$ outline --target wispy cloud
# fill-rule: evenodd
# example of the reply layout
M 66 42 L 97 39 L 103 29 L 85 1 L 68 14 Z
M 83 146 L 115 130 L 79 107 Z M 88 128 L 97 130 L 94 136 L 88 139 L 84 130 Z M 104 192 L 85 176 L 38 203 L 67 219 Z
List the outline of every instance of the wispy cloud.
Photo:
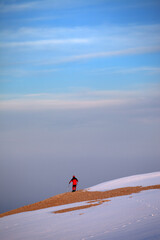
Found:
M 105 107 L 114 108 L 112 107 L 127 106 L 137 104 L 140 106 L 146 103 L 150 109 L 151 105 L 155 107 L 155 100 L 160 98 L 158 91 L 154 91 L 145 89 L 146 90 L 124 91 L 86 91 L 71 93 L 52 94 L 44 93 L 33 94 L 21 95 L 13 95 L 11 100 L 11 94 L 7 100 L 7 96 L 0 96 L 0 110 L 17 110 L 24 111 L 29 110 L 27 111 L 34 110 L 42 110 L 65 109 L 83 109 L 90 108 Z M 158 103 L 159 109 L 160 107 Z
M 78 38 L 75 38 L 71 39 L 61 39 L 45 40 L 32 41 L 16 42 L 4 43 L 0 43 L 0 46 L 1 48 L 8 47 L 6 48 L 11 47 L 32 47 L 49 46 L 63 44 L 85 44 L 91 42 L 91 40 L 90 39 Z
M 81 0 L 77 1 L 71 0 L 48 0 L 42 1 L 44 0 L 35 1 L 31 0 L 33 1 L 29 1 L 26 3 L 1 3 L 0 6 L 0 12 L 13 12 L 30 10 L 35 9 L 46 9 L 50 8 L 54 9 L 65 8 L 69 8 L 74 7 L 72 8 L 79 7 L 93 5 L 94 5 L 100 2 L 104 2 L 107 0 L 85 0 L 87 1 Z
M 118 106 L 124 103 L 124 101 L 122 100 L 108 100 L 86 101 L 69 101 L 45 100 L 37 100 L 32 101 L 30 100 L 26 101 L 26 100 L 21 101 L 15 100 L 11 100 L 13 101 L 6 101 L 1 103 L 0 106 L 0 110 L 19 110 L 23 111 L 30 110 L 43 110 L 62 109 L 82 109 L 99 107 L 110 106 Z
M 6 29 L 1 31 L 1 39 L 5 40 L 3 42 L 16 40 L 19 41 L 19 39 L 26 41 L 26 40 L 37 40 L 42 39 L 47 40 L 51 39 L 80 38 L 92 38 L 98 40 L 105 41 L 107 45 L 112 43 L 109 41 L 114 41 L 113 44 L 120 42 L 121 45 L 123 41 L 126 44 L 137 42 L 143 41 L 143 44 L 147 44 L 153 42 L 158 44 L 160 40 L 160 35 L 159 37 L 160 29 L 160 24 L 152 24 L 150 25 L 128 25 L 124 26 L 110 25 L 102 25 L 91 27 L 84 26 L 70 27 L 38 27 L 32 28 L 34 27 L 21 27 L 17 29 L 12 30 L 10 29 Z
M 109 0 L 81 0 L 77 1 L 73 0 L 44 0 L 35 0 L 37 1 L 31 0 L 26 3 L 20 2 L 14 3 L 10 2 L 6 3 L 1 3 L 0 6 L 0 12 L 13 12 L 30 10 L 34 9 L 44 9 L 48 8 L 57 9 L 62 8 L 60 9 L 69 8 L 75 8 L 87 6 L 96 5 L 101 3 L 105 3 L 107 7 L 112 9 L 123 8 L 133 8 L 150 6 L 155 5 L 155 6 L 159 6 L 159 2 L 155 0 L 153 0 L 150 2 L 139 1 L 128 3 L 126 6 L 125 1 L 120 4 L 114 4 L 114 6 L 111 6 Z M 111 0 L 113 1 L 116 3 L 118 2 L 115 0 Z
M 125 49 L 117 51 L 100 52 L 87 54 L 78 55 L 67 57 L 62 58 L 60 59 L 48 61 L 46 61 L 42 63 L 39 62 L 39 64 L 46 65 L 58 64 L 70 62 L 74 62 L 83 60 L 92 59 L 101 58 L 105 58 L 119 56 L 143 54 L 149 53 L 160 52 L 160 46 L 152 47 L 153 46 L 149 47 L 143 47 L 135 48 Z
M 8 65 L 14 58 L 14 63 L 17 62 L 23 63 L 25 59 L 22 59 L 21 51 L 29 51 L 28 60 L 32 63 L 37 55 L 37 62 L 47 62 L 47 64 L 59 64 L 65 62 L 70 62 L 79 61 L 85 59 L 108 57 L 132 54 L 142 54 L 152 52 L 159 52 L 160 32 L 160 24 L 152 24 L 154 25 L 128 26 L 121 27 L 113 26 L 97 26 L 93 28 L 91 27 L 81 27 L 65 28 L 61 27 L 53 28 L 20 28 L 16 30 L 5 30 L 1 31 L 1 39 L 0 46 L 5 57 L 5 53 L 10 54 Z M 44 53 L 44 51 L 48 50 L 49 54 Z M 44 56 L 50 56 L 47 60 Z M 55 60 L 51 58 L 51 56 L 55 56 Z M 37 53 L 37 49 L 42 51 Z M 19 59 L 21 61 L 15 61 Z
M 155 75 L 160 74 L 160 67 L 147 66 L 144 66 L 140 67 L 127 68 L 119 67 L 112 67 L 100 68 L 102 67 L 95 68 L 91 70 L 86 70 L 87 74 L 92 75 L 96 75 L 100 76 L 102 74 L 108 76 L 114 75 L 117 74 L 120 76 L 127 74 L 131 74 L 142 73 L 151 75 Z M 19 78 L 33 76 L 41 76 L 43 75 L 48 76 L 48 75 L 60 72 L 62 72 L 66 71 L 66 69 L 61 67 L 59 68 L 54 67 L 44 69 L 34 70 L 21 69 L 17 68 L 14 67 L 9 70 L 7 69 L 0 69 L 0 76 L 3 77 L 9 76 L 10 77 L 17 77 Z M 1 78 L 0 83 L 2 80 Z M 35 64 L 37 63 L 32 63 Z
M 19 110 L 23 111 L 30 110 L 60 109 L 75 109 L 90 108 L 104 106 L 109 106 L 118 105 L 124 103 L 124 99 L 118 99 L 117 97 L 117 93 L 108 94 L 110 93 L 108 92 L 96 92 L 98 91 L 92 92 L 87 92 L 89 91 L 81 93 L 59 94 L 47 94 L 43 93 L 37 94 L 33 94 L 21 95 L 13 96 L 13 99 L 4 100 L 2 99 L 0 102 L 0 110 Z M 5 96 L 1 96 L 4 98 L 5 99 Z
M 119 73 L 132 73 L 141 72 L 145 72 L 153 74 L 160 74 L 160 67 L 156 67 L 144 66 L 145 67 L 140 67 L 125 69 L 120 69 L 116 71 Z
M 24 3 L 14 3 L 16 4 L 9 3 L 11 4 L 7 3 L 8 4 L 2 3 L 0 5 L 0 12 L 13 12 L 26 10 L 30 9 L 35 8 L 42 2 L 40 1 L 37 2 L 33 1 L 32 2 Z
M 76 55 L 65 57 L 55 57 L 54 59 L 46 60 L 42 60 L 33 61 L 35 60 L 28 61 L 24 61 L 24 60 L 20 62 L 7 63 L 8 66 L 17 65 L 31 64 L 34 65 L 59 65 L 65 63 L 69 63 L 74 62 L 87 60 L 91 59 L 106 58 L 116 57 L 118 56 L 137 55 L 151 53 L 160 52 L 160 46 L 152 46 L 150 47 L 146 47 L 132 48 L 115 51 L 102 52 L 98 52 L 86 54 Z M 6 65 L 2 62 L 0 65 L 2 66 Z M 135 71 L 139 70 L 137 69 L 133 70 Z M 148 69 L 144 69 L 143 67 L 143 70 L 147 70 Z M 140 70 L 142 71 L 142 69 Z
M 125 68 L 119 67 L 113 67 L 107 68 L 109 67 L 103 68 L 96 68 L 90 71 L 93 75 L 93 73 L 100 74 L 102 73 L 103 75 L 104 73 L 111 74 L 122 74 L 135 73 L 144 72 L 152 74 L 160 74 L 160 67 L 146 66 L 142 66 L 140 67 Z
M 45 69 L 33 70 L 22 69 L 18 68 L 19 69 L 15 68 L 13 68 L 9 70 L 7 69 L 0 69 L 0 76 L 5 76 L 16 77 L 20 78 L 26 76 L 31 76 L 38 75 L 55 73 L 56 72 L 64 70 L 61 68 L 58 69 L 58 68 Z

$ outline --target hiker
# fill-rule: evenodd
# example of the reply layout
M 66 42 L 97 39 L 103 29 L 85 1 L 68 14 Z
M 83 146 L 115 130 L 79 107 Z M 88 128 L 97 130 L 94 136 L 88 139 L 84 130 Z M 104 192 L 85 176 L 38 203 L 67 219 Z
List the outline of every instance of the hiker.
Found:
M 78 179 L 74 176 L 73 176 L 69 183 L 70 185 L 71 181 L 73 185 L 72 186 L 72 192 L 75 192 L 76 191 L 76 187 L 78 182 Z

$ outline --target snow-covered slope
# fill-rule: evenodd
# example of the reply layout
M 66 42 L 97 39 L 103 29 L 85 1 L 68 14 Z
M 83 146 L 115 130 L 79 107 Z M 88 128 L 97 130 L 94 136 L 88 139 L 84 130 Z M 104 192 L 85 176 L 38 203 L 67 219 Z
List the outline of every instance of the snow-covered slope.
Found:
M 102 183 L 86 189 L 86 190 L 91 191 L 107 191 L 113 189 L 125 187 L 140 186 L 149 186 L 153 185 L 160 184 L 160 172 L 153 172 L 155 173 L 150 173 L 138 175 L 131 176 L 118 179 Z
M 135 194 L 113 198 L 111 198 L 109 202 L 105 202 L 98 206 L 80 210 L 58 214 L 54 214 L 53 211 L 66 208 L 73 207 L 85 204 L 86 203 L 76 203 L 63 206 L 53 207 L 29 212 L 21 213 L 1 218 L 0 221 L 0 240 L 39 240 L 43 239 L 48 240 L 105 240 L 151 240 L 160 239 L 160 230 L 159 226 L 160 220 L 160 192 L 159 188 L 154 190 L 148 190 Z M 140 175 L 127 178 L 130 187 L 134 182 L 136 185 L 140 185 L 143 178 L 143 185 L 151 185 L 153 184 L 152 180 L 156 178 L 156 184 L 160 184 L 160 172 L 158 173 Z M 124 179 L 114 180 L 113 183 L 117 182 L 119 187 L 123 187 Z M 102 190 L 104 191 L 108 183 L 100 184 Z M 108 182 L 111 188 L 111 182 Z M 112 188 L 115 188 L 114 183 Z

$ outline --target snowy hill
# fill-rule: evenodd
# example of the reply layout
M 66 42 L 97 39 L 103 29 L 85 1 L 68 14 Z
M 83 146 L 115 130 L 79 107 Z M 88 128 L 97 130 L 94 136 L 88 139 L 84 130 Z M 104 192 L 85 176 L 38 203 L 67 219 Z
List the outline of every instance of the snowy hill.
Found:
M 153 185 L 160 184 L 160 172 L 155 172 L 153 173 L 143 174 L 126 177 L 110 181 L 91 187 L 86 190 L 91 191 L 105 191 L 113 189 L 125 187 L 142 186 L 149 186 Z
M 160 230 L 159 226 L 160 220 L 160 172 L 153 173 L 138 175 L 106 182 L 87 189 L 88 191 L 73 193 L 69 193 L 58 195 L 56 199 L 60 199 L 66 197 L 72 201 L 72 198 L 77 199 L 74 203 L 45 208 L 33 211 L 24 212 L 0 218 L 0 240 L 16 240 L 20 239 L 27 240 L 38 240 L 42 239 L 49 240 L 73 240 L 126 240 L 147 240 L 160 239 Z M 86 201 L 78 199 L 80 196 L 83 200 L 83 195 L 89 197 L 85 199 L 92 199 L 92 201 Z M 63 209 L 63 213 L 55 212 Z M 94 192 L 92 191 L 102 191 L 100 192 Z

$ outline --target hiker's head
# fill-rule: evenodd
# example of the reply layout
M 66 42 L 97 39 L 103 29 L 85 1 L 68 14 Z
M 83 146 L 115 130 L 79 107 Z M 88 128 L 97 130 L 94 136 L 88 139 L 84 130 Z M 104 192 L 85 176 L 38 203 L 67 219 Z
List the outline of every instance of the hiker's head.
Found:
M 73 179 L 75 177 L 73 174 Z

